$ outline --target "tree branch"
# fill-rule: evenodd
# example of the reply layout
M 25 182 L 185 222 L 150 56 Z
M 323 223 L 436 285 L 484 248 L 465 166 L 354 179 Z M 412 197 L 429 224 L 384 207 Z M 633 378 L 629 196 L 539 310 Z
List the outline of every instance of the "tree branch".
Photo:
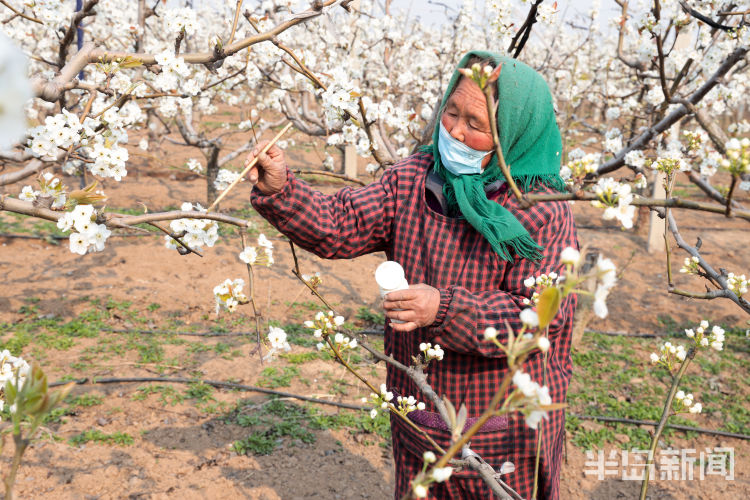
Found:
M 617 170 L 624 165 L 625 154 L 633 150 L 642 149 L 657 135 L 668 129 L 687 114 L 689 110 L 682 104 L 680 107 L 669 114 L 652 127 L 645 131 L 629 145 L 620 151 L 610 160 L 599 166 L 595 174 L 597 176 Z M 739 47 L 734 50 L 706 82 L 688 98 L 689 102 L 694 105 L 701 101 L 719 82 L 722 77 L 735 65 L 744 58 L 748 51 L 747 47 Z

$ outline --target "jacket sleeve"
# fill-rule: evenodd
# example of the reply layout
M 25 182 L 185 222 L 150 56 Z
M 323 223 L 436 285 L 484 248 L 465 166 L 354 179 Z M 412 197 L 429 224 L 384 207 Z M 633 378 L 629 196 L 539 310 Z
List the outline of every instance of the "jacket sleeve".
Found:
M 543 258 L 539 261 L 518 258 L 507 266 L 500 289 L 483 291 L 473 293 L 465 288 L 454 286 L 440 289 L 440 303 L 436 320 L 430 328 L 434 334 L 436 343 L 447 349 L 466 354 L 474 354 L 489 357 L 504 357 L 505 353 L 492 342 L 484 339 L 485 328 L 494 327 L 498 332 L 497 341 L 506 345 L 508 340 L 506 321 L 516 333 L 521 330 L 520 312 L 531 305 L 524 305 L 524 299 L 530 299 L 533 292 L 523 284 L 524 279 L 554 272 L 560 275 L 565 270 L 559 259 L 560 252 L 568 246 L 578 248 L 573 219 L 567 202 L 541 203 L 526 212 L 518 211 L 513 212 L 527 228 L 535 241 L 544 247 Z M 576 301 L 572 294 L 564 300 L 549 329 L 549 335 L 551 343 L 563 332 L 570 333 Z
M 288 171 L 286 184 L 281 191 L 273 195 L 265 196 L 255 187 L 252 192 L 251 201 L 254 208 L 276 228 L 299 246 L 323 258 L 351 258 L 371 252 L 385 250 L 390 237 L 396 206 L 396 174 L 392 168 L 386 171 L 379 181 L 358 189 L 345 187 L 333 195 L 326 195 L 313 189 Z

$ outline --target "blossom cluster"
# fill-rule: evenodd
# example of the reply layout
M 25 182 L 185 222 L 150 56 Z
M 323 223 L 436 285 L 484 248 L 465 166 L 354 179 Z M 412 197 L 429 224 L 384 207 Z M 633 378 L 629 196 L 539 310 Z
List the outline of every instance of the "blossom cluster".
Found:
M 650 358 L 652 364 L 662 365 L 671 371 L 677 361 L 681 362 L 686 359 L 687 351 L 683 345 L 673 345 L 671 342 L 667 341 L 660 348 L 658 353 L 651 353 Z
M 79 117 L 63 108 L 62 113 L 48 116 L 45 119 L 44 124 L 29 129 L 27 133 L 30 137 L 28 145 L 29 151 L 36 156 L 46 160 L 56 159 L 60 148 L 66 149 L 81 141 L 81 137 L 86 138 L 95 135 L 95 129 L 99 124 L 98 120 L 89 117 L 81 124 Z
M 357 347 L 358 343 L 357 339 L 351 339 L 338 331 L 333 337 L 333 342 L 339 355 L 342 355 L 345 351 L 353 349 Z M 323 351 L 330 351 L 331 349 L 328 344 L 323 342 L 319 342 L 316 346 L 318 350 Z
M 203 172 L 203 167 L 201 163 L 196 159 L 195 158 L 191 158 L 186 162 L 186 167 L 191 171 L 200 174 Z
M 52 198 L 51 208 L 56 209 L 64 207 L 67 200 L 67 187 L 53 174 L 48 171 L 38 177 L 39 190 L 34 190 L 32 186 L 28 185 L 23 187 L 18 199 L 32 202 L 37 200 L 37 198 Z
M 236 172 L 226 169 L 220 169 L 214 181 L 214 187 L 219 191 L 224 191 L 234 182 L 240 177 L 240 173 Z
M 731 272 L 727 274 L 727 286 L 738 298 L 745 294 L 748 290 L 748 280 L 744 274 L 740 275 L 736 275 Z
M 66 232 L 75 229 L 75 232 L 71 233 L 69 239 L 69 244 L 71 252 L 84 255 L 88 252 L 103 251 L 105 244 L 112 232 L 103 224 L 96 223 L 97 213 L 95 209 L 92 205 L 87 205 L 79 204 L 70 212 L 66 212 L 58 219 L 57 226 L 61 231 Z
M 596 172 L 601 159 L 601 155 L 597 153 L 585 153 L 581 148 L 576 148 L 568 154 L 568 163 L 561 168 L 560 172 L 560 176 L 570 184 L 581 181 L 586 175 Z
M 738 176 L 746 173 L 750 173 L 750 139 L 746 137 L 741 140 L 734 138 L 728 141 L 725 146 L 727 157 L 720 162 L 720 166 L 734 175 Z
M 322 284 L 322 279 L 320 273 L 316 271 L 315 273 L 311 274 L 303 274 L 302 279 L 313 289 L 315 289 Z
M 694 401 L 694 397 L 692 393 L 685 394 L 685 391 L 680 390 L 675 393 L 673 404 L 673 409 L 675 413 L 688 412 L 694 414 L 698 414 L 702 412 L 702 404 Z
M 435 344 L 434 346 L 430 343 L 420 343 L 419 348 L 422 353 L 424 357 L 424 361 L 428 363 L 430 361 L 434 359 L 438 361 L 442 360 L 444 356 L 444 351 L 439 344 Z
M 594 206 L 605 209 L 602 219 L 607 220 L 617 219 L 621 223 L 624 228 L 629 229 L 633 227 L 633 219 L 635 215 L 635 206 L 632 205 L 633 198 L 632 189 L 630 185 L 626 183 L 621 183 L 612 178 L 600 178 L 594 189 L 598 199 L 591 202 Z
M 378 394 L 374 393 L 370 393 L 370 403 L 376 407 L 370 410 L 370 417 L 374 419 L 378 413 L 378 409 L 384 410 L 388 410 L 394 397 L 393 393 L 387 390 L 387 386 L 384 383 L 380 385 L 380 391 Z M 368 402 L 367 398 L 362 398 L 363 404 Z
M 693 256 L 685 258 L 684 263 L 679 272 L 687 274 L 700 274 L 701 271 L 699 266 L 700 260 L 697 256 Z
M 242 291 L 245 283 L 243 279 L 239 278 L 234 280 L 227 279 L 221 284 L 216 286 L 213 290 L 216 306 L 217 315 L 221 309 L 225 309 L 230 313 L 234 312 L 239 304 L 248 302 L 246 295 Z
M 170 221 L 170 228 L 173 232 L 185 245 L 194 250 L 200 249 L 205 245 L 212 248 L 218 238 L 218 222 L 208 219 L 181 218 Z M 188 202 L 181 204 L 181 211 L 192 211 L 207 212 L 198 202 L 194 205 Z M 176 249 L 178 244 L 172 236 L 165 235 L 166 247 L 170 249 Z
M 195 79 L 185 80 L 191 75 L 191 70 L 185 62 L 183 58 L 174 55 L 174 49 L 166 49 L 155 55 L 156 62 L 160 65 L 161 71 L 153 80 L 154 86 L 163 91 L 179 90 L 190 95 L 195 95 L 199 93 L 200 88 Z
M 658 149 L 656 159 L 651 162 L 650 167 L 652 169 L 670 175 L 677 171 L 681 171 L 686 172 L 691 170 L 690 164 L 685 157 L 683 153 L 683 144 L 678 140 L 671 140 L 666 145 L 666 147 Z
M 434 482 L 442 483 L 451 477 L 453 470 L 449 465 L 445 467 L 434 467 L 427 478 L 421 477 L 417 480 L 416 479 L 412 487 L 415 498 L 426 498 L 428 494 L 429 485 Z M 424 467 L 423 465 L 423 473 L 425 472 L 428 465 L 436 462 L 437 458 L 433 451 L 426 451 L 423 454 Z
M 197 14 L 195 10 L 186 6 L 185 8 L 181 8 L 169 9 L 165 16 L 167 28 L 170 32 L 175 33 L 184 30 L 187 35 L 191 34 L 195 32 L 198 25 L 197 18 Z
M 313 335 L 315 338 L 322 339 L 327 337 L 330 335 L 335 333 L 335 330 L 345 322 L 345 318 L 342 316 L 337 316 L 331 311 L 326 314 L 320 311 L 315 314 L 314 320 L 308 320 L 303 323 L 305 327 L 313 330 Z
M 708 321 L 702 320 L 697 327 L 685 330 L 685 334 L 688 338 L 693 340 L 695 348 L 711 348 L 717 351 L 722 351 L 725 338 L 725 331 L 718 324 L 711 327 Z M 659 353 L 650 353 L 650 359 L 652 364 L 663 366 L 671 371 L 686 359 L 689 351 L 682 345 L 675 345 L 668 341 L 663 343 L 659 350 Z
M 513 407 L 521 410 L 525 417 L 525 422 L 530 428 L 537 429 L 538 425 L 542 418 L 547 418 L 547 411 L 541 407 L 553 404 L 549 394 L 549 390 L 547 386 L 542 386 L 531 380 L 530 375 L 519 370 L 513 376 L 512 380 L 517 390 L 509 397 L 509 401 L 513 404 Z
M 424 402 L 419 402 L 412 396 L 397 396 L 395 405 L 396 412 L 404 416 L 413 411 L 418 410 L 423 411 L 426 406 Z
M 343 119 L 348 115 L 358 115 L 358 109 L 357 99 L 360 94 L 359 88 L 351 82 L 352 81 L 342 68 L 335 68 L 331 76 L 331 82 L 325 90 L 320 91 L 320 96 L 326 123 L 330 126 L 335 125 L 338 121 Z
M 253 246 L 245 247 L 239 255 L 240 260 L 251 266 L 257 263 L 269 267 L 274 264 L 273 251 L 273 243 L 266 238 L 264 234 L 260 234 L 258 238 L 258 246 L 262 249 L 262 253 L 259 253 L 258 249 Z
M 531 298 L 523 298 L 522 303 L 525 305 L 537 304 L 541 293 L 547 287 L 555 286 L 560 279 L 557 273 L 553 271 L 548 274 L 542 274 L 536 277 L 532 276 L 526 278 L 523 283 L 526 287 L 534 290 Z
M 695 329 L 686 329 L 685 332 L 686 336 L 694 340 L 696 348 L 701 347 L 705 348 L 709 347 L 717 351 L 723 350 L 723 346 L 725 339 L 725 330 L 716 324 L 709 330 L 709 322 L 703 319 Z
M 269 326 L 269 330 L 267 338 L 271 348 L 268 354 L 264 358 L 264 359 L 272 357 L 277 351 L 290 351 L 291 348 L 288 342 L 286 332 L 281 328 L 273 326 Z
M 8 381 L 15 385 L 17 381 L 17 387 L 22 387 L 25 380 L 29 374 L 31 369 L 30 365 L 23 359 L 19 357 L 12 356 L 9 350 L 5 349 L 0 354 L 0 392 Z M 0 410 L 4 408 L 5 401 L 0 398 Z M 15 412 L 15 405 L 10 407 L 11 414 Z

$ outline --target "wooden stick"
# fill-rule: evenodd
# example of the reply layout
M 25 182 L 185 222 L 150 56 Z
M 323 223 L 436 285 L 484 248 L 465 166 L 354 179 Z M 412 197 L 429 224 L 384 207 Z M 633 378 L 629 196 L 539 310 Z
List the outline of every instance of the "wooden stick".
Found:
M 293 125 L 290 121 L 271 140 L 241 173 L 218 197 L 208 208 L 207 212 L 211 212 L 212 210 L 229 192 L 249 171 L 257 162 L 260 155 L 265 154 L 281 137 Z

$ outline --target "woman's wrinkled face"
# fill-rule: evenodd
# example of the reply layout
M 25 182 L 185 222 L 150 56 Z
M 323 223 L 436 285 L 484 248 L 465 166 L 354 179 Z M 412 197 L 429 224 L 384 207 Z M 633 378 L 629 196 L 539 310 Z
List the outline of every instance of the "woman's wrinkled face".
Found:
M 449 98 L 441 117 L 441 122 L 451 136 L 473 149 L 480 151 L 490 151 L 493 147 L 493 143 L 484 94 L 476 83 L 462 76 L 455 90 Z M 481 163 L 484 168 L 489 162 L 492 155 L 488 155 Z

